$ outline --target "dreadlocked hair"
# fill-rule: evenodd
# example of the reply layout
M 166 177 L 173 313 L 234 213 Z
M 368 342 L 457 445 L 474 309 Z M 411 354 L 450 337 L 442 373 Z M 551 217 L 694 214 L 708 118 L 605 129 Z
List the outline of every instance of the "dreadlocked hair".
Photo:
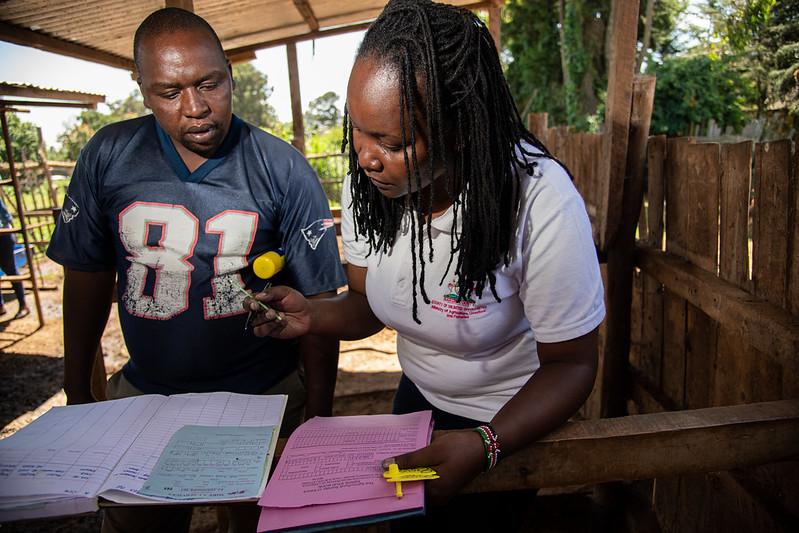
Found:
M 468 10 L 425 0 L 391 0 L 367 32 L 355 60 L 366 58 L 378 61 L 398 73 L 401 125 L 403 146 L 412 146 L 411 155 L 404 151 L 409 189 L 414 191 L 400 198 L 386 198 L 373 186 L 360 166 L 352 141 L 352 125 L 345 106 L 342 151 L 349 145 L 349 170 L 351 178 L 352 209 L 356 233 L 366 237 L 371 250 L 387 251 L 393 245 L 407 213 L 411 236 L 413 279 L 413 318 L 418 324 L 417 286 L 425 303 L 431 303 L 424 288 L 425 264 L 433 260 L 431 225 L 424 222 L 432 217 L 433 193 L 422 202 L 422 179 L 415 152 L 417 126 L 414 110 L 424 111 L 428 126 L 429 175 L 433 175 L 433 165 L 443 165 L 448 194 L 453 200 L 453 226 L 450 258 L 444 277 L 449 273 L 455 252 L 459 252 L 455 268 L 459 299 L 468 299 L 473 293 L 480 297 L 487 284 L 497 300 L 495 269 L 510 262 L 510 251 L 520 200 L 520 167 L 532 174 L 538 157 L 554 159 L 544 145 L 524 127 L 503 74 L 493 39 L 483 22 Z M 425 242 L 429 253 L 425 259 Z

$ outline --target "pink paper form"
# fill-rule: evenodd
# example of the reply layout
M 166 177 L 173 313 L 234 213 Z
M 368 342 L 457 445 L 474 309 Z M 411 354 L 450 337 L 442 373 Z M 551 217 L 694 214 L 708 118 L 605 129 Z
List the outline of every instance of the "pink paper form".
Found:
M 432 427 L 430 410 L 403 415 L 378 415 L 322 418 L 314 418 L 300 426 L 289 439 L 278 464 L 259 503 L 263 507 L 257 531 L 281 529 L 397 512 L 424 507 L 423 482 L 403 483 L 403 499 L 396 498 L 394 484 L 388 483 L 383 478 L 382 460 L 424 447 L 430 442 Z

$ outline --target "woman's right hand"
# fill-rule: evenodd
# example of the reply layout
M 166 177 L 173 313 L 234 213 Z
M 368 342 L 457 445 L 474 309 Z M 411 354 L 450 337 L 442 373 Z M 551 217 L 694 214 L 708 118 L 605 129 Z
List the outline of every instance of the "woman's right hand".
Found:
M 302 294 L 295 290 L 285 286 L 274 286 L 254 295 L 250 298 L 245 299 L 244 304 L 245 309 L 254 313 L 254 318 L 252 324 L 254 333 L 259 337 L 269 336 L 281 339 L 289 339 L 298 337 L 309 332 L 311 324 L 310 303 Z M 262 302 L 268 306 L 271 310 L 265 311 L 255 300 Z

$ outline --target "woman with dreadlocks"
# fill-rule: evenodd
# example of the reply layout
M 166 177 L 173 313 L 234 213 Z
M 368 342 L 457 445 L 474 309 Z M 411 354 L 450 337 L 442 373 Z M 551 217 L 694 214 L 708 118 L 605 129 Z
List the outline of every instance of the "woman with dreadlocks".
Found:
M 365 35 L 349 79 L 344 126 L 351 167 L 342 198 L 342 233 L 349 280 L 348 291 L 331 300 L 306 300 L 287 287 L 275 287 L 255 296 L 273 308 L 256 319 L 255 334 L 289 338 L 311 332 L 351 339 L 366 337 L 387 325 L 397 330 L 397 350 L 403 372 L 393 407 L 396 414 L 431 408 L 437 429 L 463 429 L 438 436 L 428 447 L 398 458 L 400 467 L 433 466 L 441 478 L 427 483 L 431 503 L 446 501 L 482 471 L 563 423 L 580 407 L 592 389 L 596 371 L 597 328 L 604 316 L 603 291 L 587 213 L 567 171 L 522 124 L 502 72 L 496 48 L 484 24 L 468 10 L 422 0 L 391 0 Z M 247 300 L 246 309 L 258 312 L 257 304 Z

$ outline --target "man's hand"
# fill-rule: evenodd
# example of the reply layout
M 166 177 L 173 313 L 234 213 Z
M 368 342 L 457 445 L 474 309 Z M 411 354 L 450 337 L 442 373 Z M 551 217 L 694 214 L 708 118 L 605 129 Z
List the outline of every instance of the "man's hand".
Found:
M 250 298 L 245 299 L 244 304 L 245 309 L 256 314 L 252 324 L 255 334 L 260 337 L 269 336 L 281 339 L 289 339 L 298 337 L 308 333 L 311 325 L 310 306 L 308 301 L 302 294 L 295 290 L 284 286 L 277 286 L 266 289 Z M 272 309 L 267 311 L 257 303 L 262 302 Z
M 447 431 L 435 437 L 429 446 L 394 458 L 400 469 L 419 467 L 432 467 L 441 478 L 428 481 L 426 489 L 428 500 L 431 505 L 444 505 L 465 486 L 482 472 L 486 461 L 483 441 L 479 434 L 471 430 Z

